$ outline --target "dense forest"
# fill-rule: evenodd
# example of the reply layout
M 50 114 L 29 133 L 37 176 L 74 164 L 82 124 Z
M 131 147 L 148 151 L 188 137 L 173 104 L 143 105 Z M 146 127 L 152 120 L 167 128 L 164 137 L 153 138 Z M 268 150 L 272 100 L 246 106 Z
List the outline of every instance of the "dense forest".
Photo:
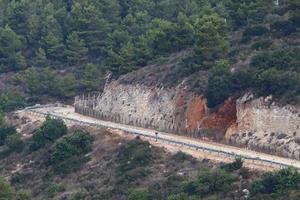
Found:
M 9 91 L 12 87 L 1 87 L 0 101 L 10 104 L 4 110 L 30 102 L 38 102 L 42 95 L 59 99 L 67 99 L 80 92 L 87 92 L 98 90 L 103 84 L 106 75 L 109 71 L 116 77 L 143 67 L 149 64 L 162 62 L 163 58 L 177 52 L 190 50 L 189 56 L 181 61 L 180 67 L 174 69 L 177 76 L 187 76 L 199 70 L 207 70 L 209 74 L 205 92 L 210 108 L 218 105 L 231 95 L 238 95 L 247 90 L 252 90 L 259 95 L 273 95 L 284 102 L 292 103 L 299 102 L 300 86 L 299 79 L 300 63 L 299 46 L 300 4 L 299 0 L 276 0 L 225 0 L 219 1 L 209 0 L 64 0 L 0 0 L 0 75 L 17 91 L 13 94 Z M 26 102 L 21 99 L 27 97 Z

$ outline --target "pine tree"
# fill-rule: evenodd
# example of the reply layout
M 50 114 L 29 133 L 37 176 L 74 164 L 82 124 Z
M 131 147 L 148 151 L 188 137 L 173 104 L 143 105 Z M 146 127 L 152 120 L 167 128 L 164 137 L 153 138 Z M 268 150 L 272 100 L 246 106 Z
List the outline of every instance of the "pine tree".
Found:
M 22 43 L 19 36 L 8 26 L 7 26 L 3 28 L 0 28 L 0 72 L 3 72 L 16 70 L 24 68 L 25 65 L 26 67 L 26 62 L 24 57 L 23 56 L 21 51 L 23 47 Z
M 64 78 L 60 80 L 59 84 L 59 88 L 60 94 L 61 96 L 67 98 L 74 97 L 76 94 L 77 86 L 77 82 L 74 75 L 73 74 L 69 74 L 64 77 Z
M 79 38 L 78 34 L 75 32 L 73 32 L 68 36 L 67 41 L 67 49 L 65 50 L 65 54 L 67 58 L 68 63 L 72 65 L 75 65 L 82 64 L 87 61 L 88 55 L 88 50 L 85 45 L 85 42 Z
M 97 90 L 100 86 L 101 83 L 103 79 L 103 75 L 99 69 L 98 69 L 97 65 L 89 63 L 90 64 L 85 65 L 83 73 L 80 81 L 82 89 L 86 89 L 84 90 L 89 91 Z
M 50 32 L 49 34 L 42 38 L 42 42 L 41 40 L 42 45 L 46 51 L 47 58 L 51 60 L 62 60 L 64 51 L 64 46 L 53 33 Z
M 75 27 L 74 28 L 78 30 L 78 34 L 85 42 L 89 51 L 89 55 L 94 58 L 98 58 L 102 55 L 104 47 L 106 43 L 108 35 L 110 29 L 109 24 L 103 17 L 101 12 L 99 10 L 94 4 L 90 3 L 86 3 L 82 5 L 76 2 L 72 8 L 71 15 L 72 20 Z
M 226 25 L 224 19 L 214 12 L 210 10 L 211 14 L 205 14 L 196 21 L 195 28 L 195 50 L 198 55 L 204 60 L 209 61 L 213 61 L 222 58 L 226 53 L 229 47 L 229 42 L 227 38 L 227 32 Z M 208 11 L 205 13 L 209 13 Z
M 47 59 L 45 51 L 43 48 L 39 48 L 36 53 L 36 66 L 41 67 L 45 67 L 47 64 Z

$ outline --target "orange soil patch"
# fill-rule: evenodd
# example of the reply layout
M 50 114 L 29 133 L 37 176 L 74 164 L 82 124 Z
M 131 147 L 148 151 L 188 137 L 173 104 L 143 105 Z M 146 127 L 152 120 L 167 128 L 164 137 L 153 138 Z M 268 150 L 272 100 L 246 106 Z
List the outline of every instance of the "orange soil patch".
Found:
M 189 106 L 186 114 L 187 120 L 188 129 L 191 130 L 196 130 L 205 116 L 207 112 L 207 109 L 206 102 L 203 98 L 199 97 L 196 97 L 190 104 Z
M 223 106 L 218 109 L 218 111 L 212 114 L 203 120 L 202 127 L 208 128 L 211 129 L 225 129 L 229 127 L 235 123 L 236 121 L 236 103 L 235 99 L 229 98 L 224 104 Z

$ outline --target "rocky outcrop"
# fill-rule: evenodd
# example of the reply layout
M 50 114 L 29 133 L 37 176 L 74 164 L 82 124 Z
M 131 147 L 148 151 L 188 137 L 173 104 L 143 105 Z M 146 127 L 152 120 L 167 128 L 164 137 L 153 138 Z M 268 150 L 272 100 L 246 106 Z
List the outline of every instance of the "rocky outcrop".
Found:
M 204 129 L 213 129 L 224 130 L 234 123 L 236 118 L 235 113 L 235 102 L 233 99 L 229 99 L 221 108 L 211 113 L 207 106 L 206 99 L 195 93 L 188 91 L 183 87 L 163 88 L 140 85 L 121 84 L 117 81 L 113 81 L 105 87 L 104 92 L 96 99 L 96 105 L 93 105 L 93 109 L 100 113 L 100 118 L 107 119 L 127 124 L 149 128 L 157 129 L 157 130 L 195 136 L 195 137 L 200 136 Z M 76 104 L 80 104 L 80 100 L 78 100 Z
M 275 154 L 293 158 L 300 159 L 300 109 L 295 106 L 288 105 L 282 106 L 275 103 L 271 97 L 263 98 L 254 98 L 252 94 L 247 94 L 237 100 L 237 121 L 226 131 L 226 140 L 230 143 Z
M 230 98 L 220 107 L 213 111 L 208 108 L 206 99 L 202 96 L 192 92 L 183 86 L 173 87 L 168 88 L 142 85 L 140 84 L 127 84 L 117 81 L 113 81 L 106 85 L 104 90 L 98 98 L 92 98 L 94 103 L 86 102 L 86 99 L 77 99 L 75 106 L 76 108 L 85 107 L 84 109 L 77 109 L 78 112 L 102 119 L 162 131 L 175 133 L 194 137 L 207 138 L 257 150 L 288 157 L 300 159 L 300 109 L 294 106 L 288 105 L 283 106 L 275 103 L 271 97 L 263 98 L 256 98 L 251 94 L 247 94 L 238 100 Z

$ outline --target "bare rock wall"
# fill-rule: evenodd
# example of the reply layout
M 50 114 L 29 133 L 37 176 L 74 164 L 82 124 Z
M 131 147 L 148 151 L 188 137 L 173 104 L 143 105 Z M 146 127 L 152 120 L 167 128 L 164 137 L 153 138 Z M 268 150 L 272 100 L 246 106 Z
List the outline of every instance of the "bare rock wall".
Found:
M 283 156 L 300 159 L 300 109 L 295 106 L 287 105 L 284 106 L 278 105 L 273 101 L 271 97 L 263 98 L 254 98 L 252 94 L 247 94 L 237 100 L 237 121 L 226 131 L 226 138 L 228 142 L 254 149 L 256 149 Z

